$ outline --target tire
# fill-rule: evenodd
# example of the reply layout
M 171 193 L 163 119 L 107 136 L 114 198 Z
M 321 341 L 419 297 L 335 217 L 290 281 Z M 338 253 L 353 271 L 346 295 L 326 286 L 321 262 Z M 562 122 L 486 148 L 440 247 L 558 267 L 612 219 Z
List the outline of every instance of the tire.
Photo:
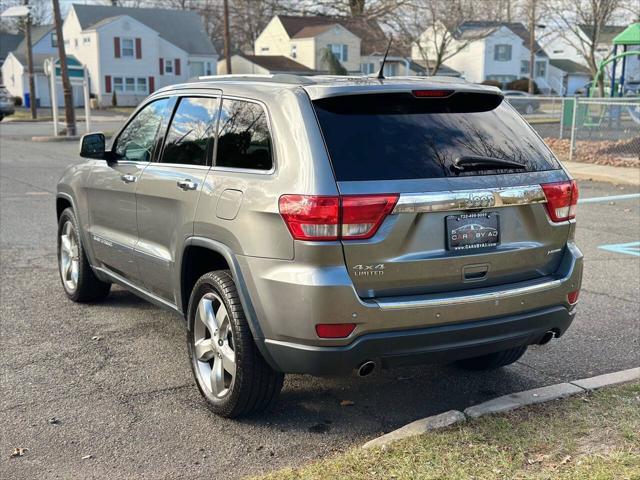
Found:
M 77 303 L 96 302 L 102 300 L 109 294 L 111 284 L 98 279 L 95 275 L 86 256 L 79 234 L 78 222 L 72 208 L 66 208 L 59 217 L 58 228 L 57 245 L 58 269 L 64 290 L 68 298 Z
M 460 367 L 469 370 L 477 371 L 490 370 L 495 369 L 512 364 L 521 358 L 527 350 L 527 345 L 521 346 L 477 357 L 460 360 L 455 363 Z
M 208 272 L 196 282 L 189 300 L 188 314 L 188 348 L 192 369 L 198 388 L 213 412 L 223 417 L 234 418 L 248 415 L 265 410 L 275 402 L 282 387 L 284 375 L 272 369 L 266 362 L 256 347 L 239 298 L 235 283 L 228 270 Z

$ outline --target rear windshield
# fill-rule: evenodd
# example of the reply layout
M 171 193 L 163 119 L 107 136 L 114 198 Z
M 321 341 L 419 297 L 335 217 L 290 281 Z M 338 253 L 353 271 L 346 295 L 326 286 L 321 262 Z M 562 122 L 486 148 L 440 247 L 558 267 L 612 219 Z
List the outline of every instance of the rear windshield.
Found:
M 449 98 L 415 98 L 411 93 L 394 93 L 335 97 L 313 101 L 334 170 L 338 181 L 384 180 L 434 178 L 464 175 L 477 175 L 530 172 L 559 169 L 559 164 L 551 152 L 526 122 L 509 106 L 502 103 L 497 95 L 458 93 Z M 526 167 L 520 170 L 496 169 L 461 171 L 453 167 L 454 161 L 463 156 L 489 157 L 521 163 Z

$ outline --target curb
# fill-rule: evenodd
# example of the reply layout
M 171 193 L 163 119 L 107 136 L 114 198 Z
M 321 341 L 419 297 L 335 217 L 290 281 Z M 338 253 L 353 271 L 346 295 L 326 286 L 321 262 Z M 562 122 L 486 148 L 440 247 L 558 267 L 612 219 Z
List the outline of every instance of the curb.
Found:
M 375 447 L 384 448 L 399 440 L 464 422 L 468 419 L 474 419 L 485 415 L 505 412 L 530 405 L 548 402 L 609 386 L 640 380 L 640 367 L 578 380 L 571 381 L 524 391 L 503 396 L 469 407 L 462 412 L 457 410 L 452 410 L 436 415 L 417 420 L 400 428 L 369 441 L 361 447 L 366 449 Z
M 617 167 L 575 162 L 563 161 L 562 163 L 573 177 L 580 180 L 585 180 L 600 181 L 618 184 L 640 186 L 640 169 L 628 167 Z
M 74 135 L 76 136 L 32 136 L 30 141 L 37 142 L 57 142 L 78 141 L 82 136 Z

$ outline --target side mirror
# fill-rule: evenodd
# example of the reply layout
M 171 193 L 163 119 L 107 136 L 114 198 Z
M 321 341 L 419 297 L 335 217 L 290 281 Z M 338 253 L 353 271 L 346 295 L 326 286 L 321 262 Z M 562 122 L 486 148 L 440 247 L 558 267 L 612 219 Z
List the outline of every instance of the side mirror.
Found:
M 89 133 L 82 136 L 80 142 L 80 156 L 84 158 L 97 159 L 106 159 L 105 144 L 105 137 L 103 133 Z

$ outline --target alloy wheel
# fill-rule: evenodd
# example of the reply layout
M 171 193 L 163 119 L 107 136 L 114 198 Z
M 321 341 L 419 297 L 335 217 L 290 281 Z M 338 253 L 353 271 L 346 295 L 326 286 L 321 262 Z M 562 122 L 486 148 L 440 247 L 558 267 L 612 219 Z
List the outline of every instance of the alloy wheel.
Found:
M 214 396 L 220 399 L 226 396 L 232 388 L 236 375 L 236 361 L 234 339 L 229 316 L 224 303 L 218 295 L 210 292 L 205 294 L 200 300 L 195 315 L 193 334 L 193 346 L 196 365 L 196 374 L 201 387 Z
M 75 292 L 78 286 L 79 266 L 79 251 L 75 229 L 71 221 L 67 221 L 63 226 L 60 236 L 59 248 L 60 250 L 59 259 L 59 267 L 63 283 L 66 289 L 70 292 Z

